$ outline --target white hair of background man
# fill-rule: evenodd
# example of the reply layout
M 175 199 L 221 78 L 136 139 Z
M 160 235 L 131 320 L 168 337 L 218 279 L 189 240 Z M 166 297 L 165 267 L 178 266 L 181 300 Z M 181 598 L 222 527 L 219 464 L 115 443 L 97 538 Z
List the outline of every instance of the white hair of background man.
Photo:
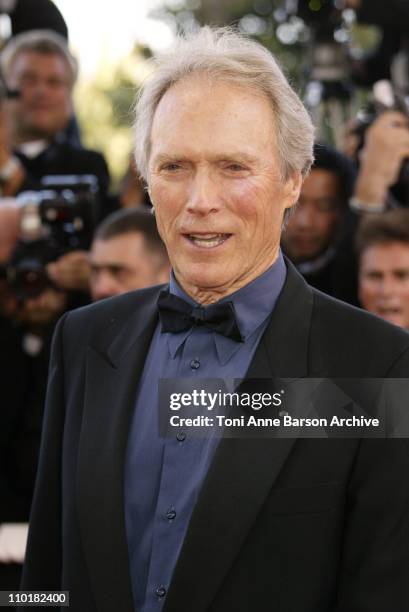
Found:
M 202 73 L 211 78 L 229 82 L 251 89 L 266 96 L 270 102 L 275 119 L 277 144 L 282 176 L 285 180 L 294 170 L 299 171 L 305 176 L 310 169 L 313 159 L 314 128 L 309 115 L 299 97 L 291 87 L 274 57 L 265 47 L 239 33 L 232 28 L 213 28 L 206 26 L 194 33 L 179 36 L 169 50 L 154 59 L 155 68 L 140 91 L 135 106 L 136 115 L 135 128 L 135 157 L 137 167 L 142 177 L 148 182 L 148 168 L 150 153 L 150 139 L 153 120 L 156 109 L 161 99 L 171 86 L 190 75 Z

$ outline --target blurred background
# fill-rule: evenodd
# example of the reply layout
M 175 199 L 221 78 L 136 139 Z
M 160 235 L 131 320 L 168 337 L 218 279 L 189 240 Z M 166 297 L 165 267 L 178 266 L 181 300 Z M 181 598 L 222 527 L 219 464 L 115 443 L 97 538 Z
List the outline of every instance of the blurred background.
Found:
M 375 55 L 383 36 L 382 26 L 378 24 L 358 23 L 355 12 L 351 9 L 341 10 L 344 3 L 320 0 L 302 2 L 283 0 L 137 0 L 117 0 L 115 5 L 90 0 L 85 3 L 78 0 L 54 0 L 67 22 L 72 50 L 79 60 L 80 73 L 75 95 L 77 114 L 84 143 L 89 147 L 103 152 L 108 162 L 114 187 L 125 172 L 132 146 L 132 135 L 129 129 L 132 119 L 131 109 L 136 90 L 149 70 L 148 57 L 170 44 L 177 31 L 193 29 L 205 23 L 222 25 L 235 24 L 241 31 L 256 38 L 277 55 L 294 83 L 313 109 L 324 139 L 333 144 L 341 120 L 354 117 L 368 98 L 368 84 L 378 75 L 358 75 L 358 64 L 363 58 Z M 330 103 L 325 114 L 319 102 L 330 92 L 334 96 L 336 104 Z M 320 92 L 321 83 L 326 84 L 326 92 Z M 351 76 L 353 66 L 355 70 L 355 82 Z M 338 141 L 343 137 L 337 134 Z

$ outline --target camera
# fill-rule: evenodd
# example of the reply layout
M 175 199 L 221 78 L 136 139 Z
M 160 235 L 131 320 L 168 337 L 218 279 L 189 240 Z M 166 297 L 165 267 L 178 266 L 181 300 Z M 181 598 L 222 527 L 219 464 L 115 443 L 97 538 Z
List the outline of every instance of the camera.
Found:
M 70 175 L 66 176 L 45 176 L 42 181 L 43 190 L 24 192 L 17 197 L 18 203 L 22 208 L 21 235 L 10 260 L 3 270 L 3 274 L 6 278 L 11 289 L 20 300 L 36 297 L 53 284 L 47 275 L 46 266 L 68 252 L 80 249 L 88 249 L 92 240 L 93 233 L 98 217 L 98 185 L 96 177 L 91 175 Z
M 309 43 L 306 58 L 306 76 L 307 82 L 321 85 L 319 99 L 338 98 L 347 98 L 350 94 L 350 88 L 346 85 L 349 81 L 349 54 L 348 45 L 349 37 L 345 20 L 344 3 L 339 0 L 285 0 L 284 7 L 288 26 L 292 23 L 296 28 L 298 41 L 302 43 Z
M 350 114 L 354 88 L 351 76 L 350 31 L 355 15 L 353 11 L 345 9 L 345 3 L 340 0 L 283 0 L 280 19 L 281 23 L 277 29 L 277 37 L 285 44 L 299 44 L 303 49 L 302 58 L 301 84 L 304 91 L 304 101 L 311 114 L 314 124 L 318 127 L 317 139 L 326 142 L 332 142 L 336 147 L 341 145 L 344 124 Z

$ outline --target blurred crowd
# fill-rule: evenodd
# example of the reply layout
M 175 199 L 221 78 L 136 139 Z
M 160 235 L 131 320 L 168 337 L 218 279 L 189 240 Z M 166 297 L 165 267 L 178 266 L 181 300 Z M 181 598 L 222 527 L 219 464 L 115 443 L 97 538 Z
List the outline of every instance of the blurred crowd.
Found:
M 148 195 L 131 160 L 119 194 L 109 193 L 109 171 L 102 154 L 83 147 L 72 98 L 78 66 L 69 49 L 66 25 L 56 7 L 47 0 L 16 0 L 12 36 L 1 51 L 0 154 L 0 368 L 1 383 L 0 444 L 0 590 L 17 589 L 24 553 L 26 529 L 37 466 L 51 337 L 57 320 L 68 309 L 168 280 L 170 268 L 166 252 L 157 230 Z M 409 120 L 404 108 L 380 111 L 363 133 L 350 124 L 345 126 L 345 148 L 340 151 L 322 143 L 315 144 L 315 162 L 302 188 L 300 200 L 286 220 L 282 249 L 309 283 L 329 295 L 365 309 L 401 327 L 409 330 Z

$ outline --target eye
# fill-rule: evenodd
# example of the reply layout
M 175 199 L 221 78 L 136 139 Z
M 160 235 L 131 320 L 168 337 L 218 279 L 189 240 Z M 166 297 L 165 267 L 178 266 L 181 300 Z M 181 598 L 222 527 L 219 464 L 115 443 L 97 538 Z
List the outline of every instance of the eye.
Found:
M 395 273 L 396 278 L 399 280 L 404 281 L 409 279 L 409 270 L 397 270 Z
M 223 169 L 228 172 L 232 174 L 237 174 L 247 172 L 248 168 L 242 164 L 237 162 L 227 162 L 223 165 Z
M 161 171 L 170 172 L 174 172 L 180 169 L 181 169 L 181 165 L 177 163 L 173 162 L 169 162 L 162 165 L 160 168 Z
M 35 84 L 37 80 L 35 76 L 31 74 L 26 74 L 24 75 L 23 75 L 20 81 L 20 85 L 23 87 L 25 86 L 29 87 L 30 86 L 35 85 Z
M 381 272 L 373 271 L 369 271 L 365 273 L 364 272 L 364 276 L 367 280 L 374 281 L 381 281 L 383 276 Z
M 62 79 L 57 77 L 53 77 L 49 79 L 48 79 L 47 83 L 51 88 L 56 89 L 62 88 L 66 86 L 67 83 Z

